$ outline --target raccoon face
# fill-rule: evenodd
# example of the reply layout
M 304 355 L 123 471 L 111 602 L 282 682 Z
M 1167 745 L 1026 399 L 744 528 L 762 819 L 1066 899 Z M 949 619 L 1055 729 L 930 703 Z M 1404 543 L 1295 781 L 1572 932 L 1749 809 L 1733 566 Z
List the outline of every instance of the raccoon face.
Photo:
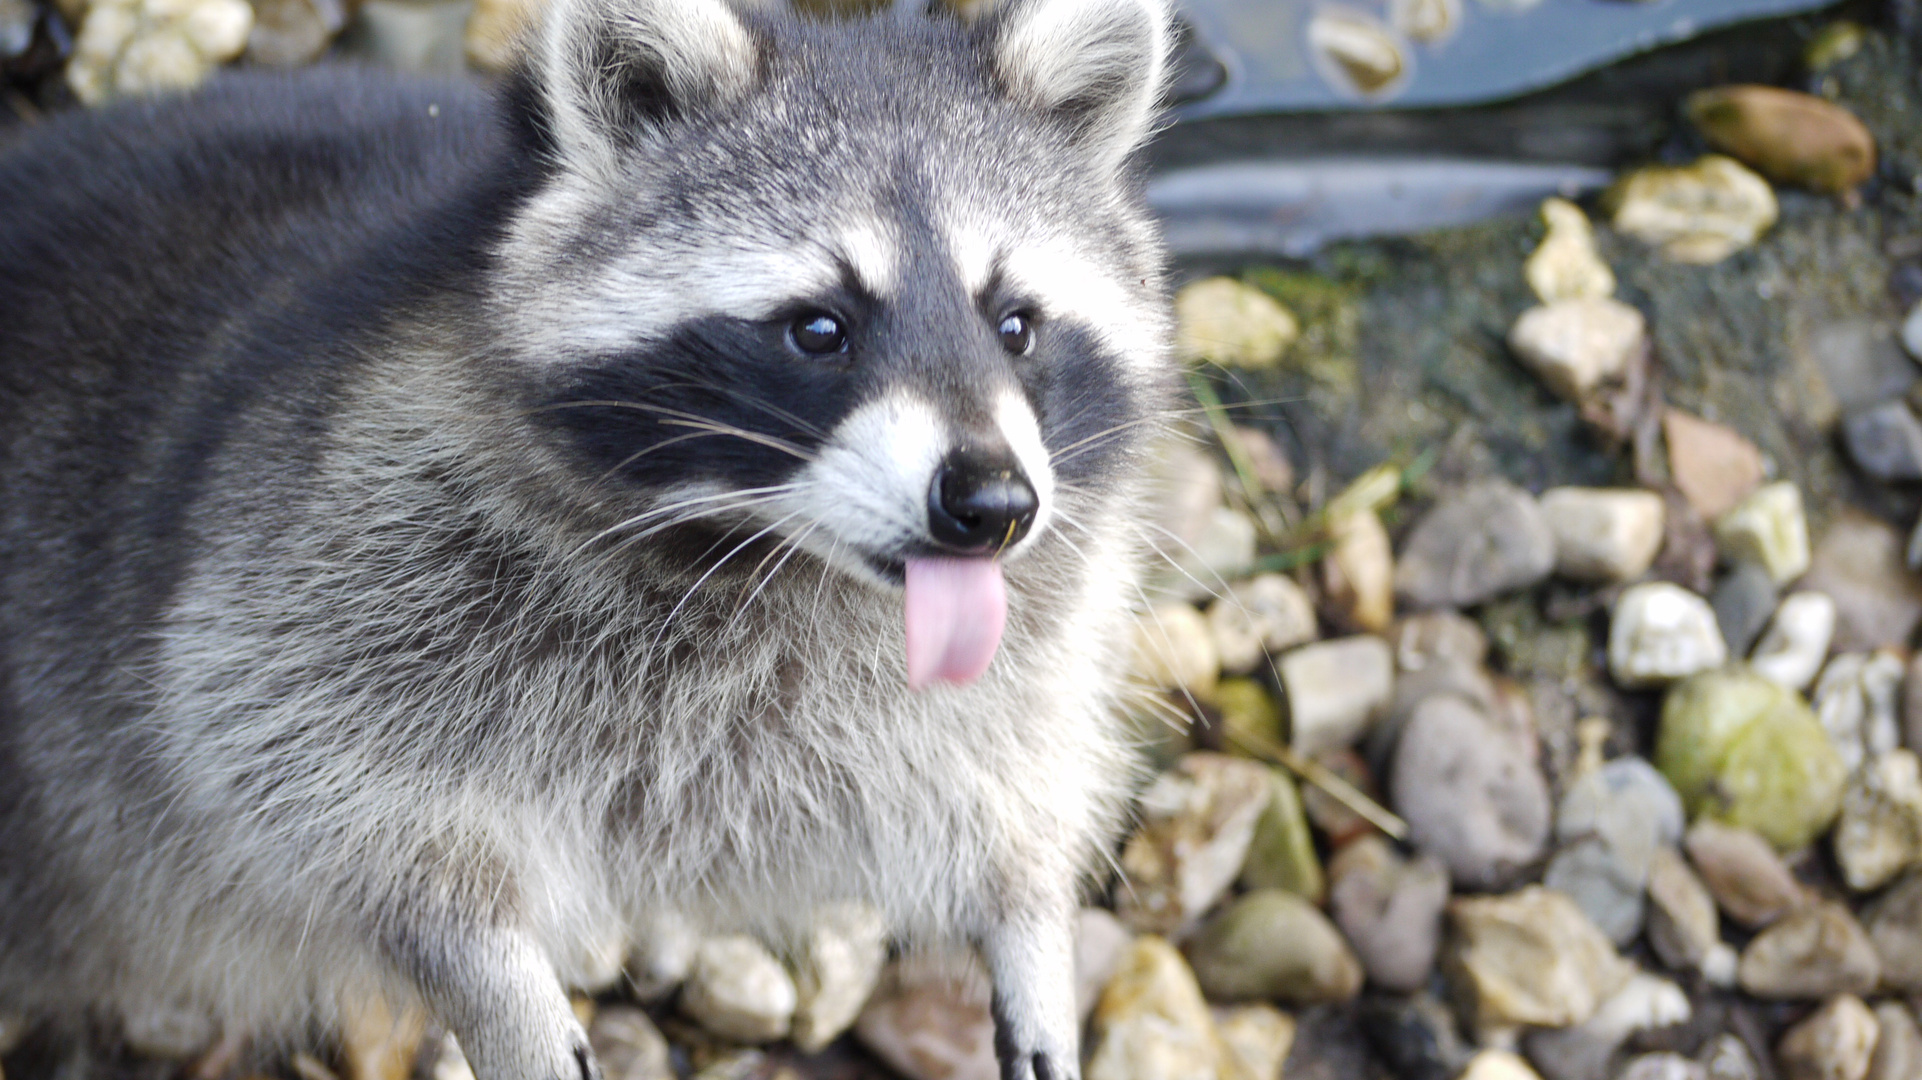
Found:
M 906 586 L 912 681 L 917 617 L 952 651 L 958 636 L 997 640 L 1004 600 L 999 568 L 1091 515 L 1127 512 L 1108 503 L 1167 387 L 1167 322 L 1159 246 L 1135 193 L 1128 160 L 1149 132 L 1169 45 L 1164 0 L 1016 0 L 969 27 L 956 20 L 811 25 L 733 9 L 718 0 L 559 0 L 526 80 L 546 177 L 512 223 L 501 253 L 496 305 L 503 333 L 528 376 L 542 421 L 617 504 L 632 505 L 628 536 L 705 522 L 739 550 L 762 540 L 784 542 L 881 587 Z M 972 654 L 932 676 L 951 677 L 987 660 Z

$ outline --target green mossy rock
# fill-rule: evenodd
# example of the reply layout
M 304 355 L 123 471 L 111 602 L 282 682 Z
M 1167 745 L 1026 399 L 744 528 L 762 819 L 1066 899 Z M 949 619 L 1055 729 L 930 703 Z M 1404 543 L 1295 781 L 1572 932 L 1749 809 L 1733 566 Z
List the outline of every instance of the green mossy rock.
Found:
M 1803 848 L 1826 830 L 1838 814 L 1846 775 L 1845 767 L 1808 705 L 1795 693 L 1740 667 L 1698 674 L 1674 686 L 1664 702 L 1655 755 L 1656 764 L 1681 795 L 1691 814 L 1756 830 L 1783 852 Z
M 1280 770 L 1272 770 L 1270 801 L 1257 822 L 1254 837 L 1240 875 L 1240 883 L 1247 889 L 1279 888 L 1319 905 L 1324 898 L 1326 887 L 1325 876 L 1316 851 L 1298 788 L 1290 776 Z

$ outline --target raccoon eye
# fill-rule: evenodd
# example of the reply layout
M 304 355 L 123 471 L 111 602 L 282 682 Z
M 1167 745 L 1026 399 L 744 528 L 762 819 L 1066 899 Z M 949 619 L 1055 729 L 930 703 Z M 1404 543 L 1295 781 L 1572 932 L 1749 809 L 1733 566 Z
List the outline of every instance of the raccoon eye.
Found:
M 1006 351 L 1014 355 L 1025 355 L 1032 349 L 1034 336 L 1032 324 L 1028 316 L 1020 313 L 1015 313 L 1007 316 L 999 323 L 998 334 L 1001 343 Z
M 841 320 L 827 312 L 813 311 L 799 316 L 790 324 L 789 335 L 794 346 L 802 352 L 810 355 L 823 356 L 845 351 L 847 344 L 847 334 Z

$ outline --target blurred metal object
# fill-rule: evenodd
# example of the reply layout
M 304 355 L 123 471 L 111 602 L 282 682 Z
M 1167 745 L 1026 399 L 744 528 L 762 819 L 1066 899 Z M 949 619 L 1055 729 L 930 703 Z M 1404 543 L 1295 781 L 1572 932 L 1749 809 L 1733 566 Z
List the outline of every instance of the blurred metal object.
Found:
M 1738 22 L 1821 9 L 1831 0 L 1545 0 L 1532 4 L 1482 0 L 1462 5 L 1448 34 L 1399 42 L 1406 68 L 1386 90 L 1349 77 L 1330 77 L 1346 70 L 1346 62 L 1317 54 L 1315 28 L 1329 25 L 1407 23 L 1387 0 L 1349 0 L 1341 5 L 1317 0 L 1182 0 L 1181 10 L 1189 25 L 1182 54 L 1183 72 L 1219 72 L 1219 77 L 1182 85 L 1180 114 L 1184 119 L 1268 112 L 1362 108 L 1390 101 L 1398 108 L 1473 104 L 1499 100 L 1559 83 L 1619 59 Z
M 1404 156 L 1232 162 L 1179 169 L 1153 177 L 1147 185 L 1147 200 L 1162 220 L 1168 244 L 1182 258 L 1266 254 L 1304 257 L 1331 240 L 1405 234 L 1470 223 L 1505 214 L 1528 212 L 1548 196 L 1576 197 L 1603 187 L 1613 178 L 1609 171 L 1585 166 Z

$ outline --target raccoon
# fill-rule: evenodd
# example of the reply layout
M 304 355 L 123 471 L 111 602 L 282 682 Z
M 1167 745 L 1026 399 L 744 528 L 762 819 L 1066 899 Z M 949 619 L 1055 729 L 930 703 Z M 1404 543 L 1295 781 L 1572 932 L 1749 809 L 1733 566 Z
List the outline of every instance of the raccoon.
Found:
M 975 948 L 992 985 L 999 1059 L 1013 1080 L 1067 1080 L 1079 1073 L 1070 923 L 1081 890 L 1120 829 L 1133 758 L 1115 720 L 1141 555 L 1142 460 L 1174 387 L 1162 249 L 1139 196 L 1138 151 L 1154 126 L 1171 35 L 1164 0 L 1008 0 L 982 15 L 821 23 L 716 0 L 554 0 L 519 72 L 498 91 L 346 70 L 232 76 L 195 94 L 68 116 L 20 138 L 0 161 L 0 1008 L 52 1019 L 193 1008 L 250 1037 L 311 1030 L 360 994 L 420 1004 L 455 1033 L 481 1080 L 571 1080 L 598 1072 L 563 988 L 588 958 L 662 908 L 777 938 L 827 901 L 871 902 L 903 941 Z

